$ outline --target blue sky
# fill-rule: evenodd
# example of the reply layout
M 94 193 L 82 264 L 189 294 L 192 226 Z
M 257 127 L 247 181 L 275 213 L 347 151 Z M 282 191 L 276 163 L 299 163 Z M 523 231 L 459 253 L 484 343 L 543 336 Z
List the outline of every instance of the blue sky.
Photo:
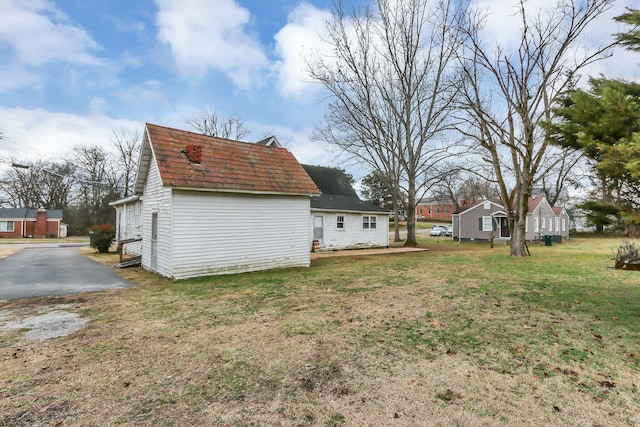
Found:
M 0 130 L 6 138 L 0 142 L 0 161 L 29 161 L 38 158 L 51 160 L 65 157 L 74 146 L 85 144 L 109 145 L 112 130 L 141 133 L 145 122 L 186 129 L 188 119 L 205 110 L 242 118 L 253 132 L 247 139 L 255 141 L 273 133 L 302 163 L 337 164 L 327 146 L 311 142 L 308 137 L 322 119 L 324 108 L 318 86 L 308 82 L 303 71 L 302 52 L 321 48 L 322 44 L 318 36 L 332 4 L 332 0 L 126 0 L 0 0 Z M 638 80 L 639 56 L 621 50 L 613 58 L 594 65 L 587 73 Z M 512 2 L 503 0 L 478 0 L 493 12 L 487 23 L 487 34 L 508 44 L 511 7 Z M 620 0 L 587 36 L 596 42 L 617 31 L 611 18 L 634 4 L 634 0 Z M 362 3 L 366 0 L 351 0 L 347 4 Z M 548 0 L 532 0 L 542 4 Z

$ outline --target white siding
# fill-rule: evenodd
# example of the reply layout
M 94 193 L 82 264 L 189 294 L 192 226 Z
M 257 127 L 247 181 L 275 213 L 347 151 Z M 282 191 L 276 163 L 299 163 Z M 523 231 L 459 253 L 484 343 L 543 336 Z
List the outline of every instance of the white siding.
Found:
M 311 216 L 323 215 L 324 219 L 324 230 L 321 248 L 329 250 L 336 250 L 375 247 L 387 247 L 389 243 L 389 215 L 378 213 L 360 213 L 338 212 L 331 212 L 316 210 L 311 210 Z M 376 216 L 376 229 L 364 229 L 362 216 Z M 344 216 L 344 229 L 338 229 L 337 227 L 337 216 Z M 310 225 L 311 237 L 313 234 L 313 224 Z
M 136 200 L 119 205 L 116 208 L 117 230 L 116 240 L 120 241 L 128 239 L 137 238 L 141 237 L 142 233 L 142 209 L 140 200 Z M 140 242 L 133 242 L 125 245 L 124 248 L 125 253 L 137 255 L 141 255 L 142 247 Z
M 276 268 L 286 268 L 310 265 L 309 223 L 310 197 L 297 197 L 196 192 L 192 191 L 174 191 L 173 196 L 173 265 L 172 276 L 177 279 L 204 275 L 234 273 Z
M 142 249 L 142 266 L 149 270 L 151 266 L 151 223 L 152 213 L 158 212 L 158 273 L 167 277 L 171 277 L 171 225 L 172 221 L 171 216 L 172 212 L 171 207 L 171 189 L 162 187 L 159 172 L 154 158 L 152 160 L 148 172 L 147 178 L 145 182 L 142 206 L 142 236 L 143 240 Z

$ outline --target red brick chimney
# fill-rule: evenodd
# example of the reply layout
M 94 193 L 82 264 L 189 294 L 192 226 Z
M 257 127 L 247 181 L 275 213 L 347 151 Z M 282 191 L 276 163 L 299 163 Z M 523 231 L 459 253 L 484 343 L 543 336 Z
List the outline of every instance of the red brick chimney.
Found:
M 198 145 L 187 145 L 186 150 L 186 156 L 189 161 L 189 162 L 198 164 L 201 163 L 202 157 L 202 146 Z
M 34 228 L 34 237 L 38 238 L 42 237 L 46 237 L 47 225 L 47 211 L 44 209 L 38 209 L 36 216 L 36 220 Z

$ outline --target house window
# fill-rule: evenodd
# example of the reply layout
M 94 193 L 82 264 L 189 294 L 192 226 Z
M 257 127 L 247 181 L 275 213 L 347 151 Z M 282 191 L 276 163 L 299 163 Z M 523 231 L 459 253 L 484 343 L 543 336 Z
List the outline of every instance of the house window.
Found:
M 363 216 L 363 229 L 376 229 L 376 217 L 374 216 Z
M 139 203 L 135 205 L 135 211 L 134 216 L 135 226 L 138 227 L 140 226 L 141 216 L 140 209 L 141 205 Z
M 563 232 L 566 231 L 566 225 L 564 217 L 561 221 L 562 229 Z
M 129 206 L 127 209 L 127 216 L 126 221 L 127 225 L 132 225 L 134 220 L 134 208 L 133 206 Z
M 423 213 L 422 207 L 420 207 L 419 210 L 419 214 L 422 215 Z
M 441 211 L 439 207 L 437 208 L 436 209 L 436 213 L 439 214 L 440 214 L 440 210 Z
M 429 207 L 428 210 L 428 214 L 431 215 L 432 211 L 431 207 Z
M 449 213 L 449 209 L 447 206 L 445 209 L 445 213 L 449 214 L 447 213 Z
M 0 232 L 13 232 L 14 230 L 14 221 L 0 221 Z
M 560 230 L 559 223 L 560 219 L 559 218 L 555 218 L 555 231 L 557 234 Z
M 534 232 L 539 232 L 539 218 L 535 217 L 537 218 L 534 218 Z
M 339 229 L 344 229 L 344 216 L 342 215 L 338 215 L 336 218 L 336 228 Z
M 541 230 L 543 230 L 544 232 L 545 226 L 545 218 L 541 218 Z
M 483 216 L 482 219 L 482 231 L 492 231 L 493 229 L 493 221 L 491 216 Z

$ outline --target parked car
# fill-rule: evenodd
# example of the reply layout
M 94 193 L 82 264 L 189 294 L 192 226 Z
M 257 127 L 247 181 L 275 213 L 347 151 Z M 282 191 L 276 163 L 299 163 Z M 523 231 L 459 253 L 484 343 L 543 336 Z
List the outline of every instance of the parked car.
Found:
M 447 227 L 442 225 L 434 225 L 430 231 L 429 234 L 431 236 L 445 236 L 447 231 Z
M 445 236 L 450 237 L 452 237 L 453 233 L 453 227 L 451 226 L 447 226 L 446 229 Z

